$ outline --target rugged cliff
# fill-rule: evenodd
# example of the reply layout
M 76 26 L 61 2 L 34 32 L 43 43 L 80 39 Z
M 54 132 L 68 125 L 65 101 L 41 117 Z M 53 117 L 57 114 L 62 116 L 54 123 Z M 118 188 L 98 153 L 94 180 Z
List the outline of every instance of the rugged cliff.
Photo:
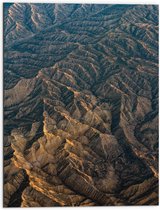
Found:
M 54 4 L 16 4 L 4 4 L 4 207 L 19 206 L 23 207 L 54 206 L 86 206 L 109 205 L 158 205 L 158 5 L 116 5 Z

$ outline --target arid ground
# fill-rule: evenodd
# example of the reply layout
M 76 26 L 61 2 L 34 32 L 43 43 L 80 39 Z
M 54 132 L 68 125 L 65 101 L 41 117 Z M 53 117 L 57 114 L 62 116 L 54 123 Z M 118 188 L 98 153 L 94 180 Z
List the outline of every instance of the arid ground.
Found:
M 4 207 L 17 207 L 82 206 L 149 205 L 158 205 L 158 200 L 158 26 L 158 5 L 124 5 L 64 4 L 4 3 L 4 10 L 4 142 Z

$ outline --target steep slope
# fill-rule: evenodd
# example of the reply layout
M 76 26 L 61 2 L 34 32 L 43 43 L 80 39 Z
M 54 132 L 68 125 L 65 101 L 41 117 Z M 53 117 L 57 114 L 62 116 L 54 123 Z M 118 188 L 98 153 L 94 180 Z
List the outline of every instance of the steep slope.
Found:
M 19 206 L 23 207 L 46 206 L 86 206 L 109 205 L 158 205 L 158 199 L 158 7 L 154 5 L 102 5 L 68 4 L 4 4 L 4 152 L 4 206 Z

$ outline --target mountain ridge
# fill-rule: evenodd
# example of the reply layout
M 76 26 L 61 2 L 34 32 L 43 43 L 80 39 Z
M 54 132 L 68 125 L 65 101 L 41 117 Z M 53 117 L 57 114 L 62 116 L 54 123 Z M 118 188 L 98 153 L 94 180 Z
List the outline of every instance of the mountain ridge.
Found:
M 121 5 L 55 4 L 29 4 L 15 3 L 4 8 L 4 207 L 10 207 L 18 206 L 25 207 L 72 206 L 154 205 L 158 205 L 158 7 L 154 5 Z

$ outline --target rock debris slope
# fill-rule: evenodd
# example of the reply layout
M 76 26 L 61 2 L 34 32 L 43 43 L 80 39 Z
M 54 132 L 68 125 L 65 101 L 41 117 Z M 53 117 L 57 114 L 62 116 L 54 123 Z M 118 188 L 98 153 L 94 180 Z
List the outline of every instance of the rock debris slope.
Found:
M 112 5 L 66 4 L 31 4 L 19 3 L 9 4 L 5 3 L 4 8 L 4 207 L 11 207 L 17 206 L 26 207 L 73 206 L 124 205 L 158 205 L 158 200 L 158 5 Z

